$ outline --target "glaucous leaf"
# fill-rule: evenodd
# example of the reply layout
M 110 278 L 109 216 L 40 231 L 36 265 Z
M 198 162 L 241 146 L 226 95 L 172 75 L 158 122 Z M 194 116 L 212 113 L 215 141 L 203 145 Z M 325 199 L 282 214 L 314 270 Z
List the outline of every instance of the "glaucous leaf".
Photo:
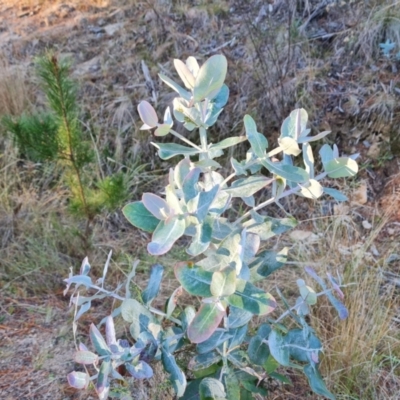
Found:
M 237 307 L 258 315 L 265 315 L 273 311 L 276 307 L 276 303 L 274 298 L 268 293 L 256 287 L 249 282 L 239 279 L 237 279 L 236 288 L 235 293 L 227 297 L 226 296 L 226 300 L 231 306 Z
M 264 365 L 268 359 L 270 352 L 268 345 L 263 340 L 267 340 L 271 330 L 269 326 L 265 324 L 269 329 L 258 330 L 257 335 L 253 336 L 250 340 L 248 348 L 248 355 L 250 360 L 253 364 L 260 365 Z
M 195 296 L 208 297 L 212 296 L 210 289 L 212 278 L 213 272 L 207 271 L 191 262 L 180 262 L 175 265 L 174 271 L 176 277 L 179 282 L 187 292 Z
M 125 365 L 127 372 L 135 378 L 140 380 L 141 379 L 148 379 L 152 377 L 153 375 L 153 371 L 151 367 L 145 361 L 141 360 L 135 364 L 125 363 Z
M 314 136 L 306 136 L 298 138 L 297 142 L 300 144 L 303 143 L 307 143 L 319 140 L 331 133 L 331 131 L 324 131 Z
M 310 179 L 308 183 L 306 185 L 302 186 L 302 188 L 300 192 L 304 197 L 312 199 L 318 199 L 323 193 L 323 188 L 319 182 L 313 179 Z
M 141 119 L 144 124 L 140 129 L 142 130 L 151 129 L 157 126 L 158 124 L 158 118 L 156 112 L 152 106 L 151 104 L 146 101 L 141 101 L 138 106 L 138 112 Z
M 150 277 L 146 289 L 142 293 L 142 297 L 143 301 L 146 305 L 150 305 L 152 301 L 157 295 L 159 291 L 164 270 L 163 266 L 159 264 L 156 264 L 151 267 Z
M 177 396 L 180 397 L 184 395 L 186 389 L 187 383 L 185 375 L 182 371 L 178 366 L 174 357 L 170 352 L 165 342 L 161 348 L 161 358 L 164 368 L 170 375 L 169 379 L 174 389 Z
M 100 368 L 98 375 L 97 380 L 95 387 L 97 395 L 98 395 L 100 400 L 106 399 L 108 398 L 109 386 L 109 375 L 112 367 L 111 366 L 111 361 L 103 361 Z
M 172 127 L 168 124 L 160 124 L 154 132 L 154 135 L 160 137 L 165 136 L 170 133 L 171 128 Z
M 214 108 L 221 109 L 227 104 L 229 97 L 229 89 L 227 85 L 223 84 L 220 90 L 216 96 L 211 100 L 211 104 L 212 104 Z
M 192 199 L 193 199 L 199 194 L 199 190 L 198 183 L 201 170 L 200 168 L 193 168 L 193 169 L 189 171 L 187 175 L 185 177 L 182 183 L 182 189 L 185 201 L 187 203 Z
M 252 151 L 258 157 L 263 159 L 266 155 L 266 151 L 265 151 L 268 147 L 268 141 L 266 137 L 257 131 L 256 124 L 253 118 L 249 115 L 245 115 L 244 120 L 245 129 L 247 138 L 250 143 Z
M 256 259 L 250 264 L 250 269 L 255 268 L 257 273 L 263 277 L 267 277 L 275 271 L 285 265 L 287 261 L 288 248 L 286 247 L 280 251 L 276 252 L 272 250 L 266 250 L 257 255 Z
M 174 143 L 154 143 L 150 143 L 155 146 L 158 150 L 159 157 L 164 160 L 167 160 L 175 156 L 179 155 L 188 156 L 192 156 L 201 152 L 195 148 L 189 147 Z
M 326 397 L 327 399 L 334 400 L 336 399 L 334 395 L 330 392 L 328 390 L 319 372 L 317 367 L 309 364 L 305 366 L 303 370 L 308 379 L 309 383 L 310 386 L 314 393 Z
M 189 56 L 186 61 L 186 65 L 195 78 L 196 78 L 197 75 L 200 69 L 199 65 L 195 57 L 191 56 Z
M 202 222 L 206 217 L 210 208 L 216 197 L 219 190 L 219 185 L 215 185 L 212 189 L 208 191 L 204 191 L 199 193 L 199 197 L 195 213 L 195 215 L 199 221 L 200 222 Z
M 185 100 L 190 101 L 191 95 L 192 94 L 181 87 L 181 86 L 168 77 L 162 74 L 159 74 L 160 79 L 170 87 L 176 92 L 178 93 L 180 97 L 184 98 Z
M 228 296 L 234 293 L 236 288 L 236 269 L 228 267 L 220 271 L 213 272 L 210 288 L 210 290 L 213 296 L 218 297 Z
M 209 353 L 217 347 L 221 345 L 223 343 L 231 338 L 232 336 L 228 331 L 221 329 L 217 329 L 207 340 L 197 344 L 196 349 L 198 354 L 205 354 Z
M 233 136 L 235 137 L 230 137 L 225 139 L 220 142 L 215 144 L 211 144 L 210 149 L 211 150 L 222 150 L 238 144 L 246 140 L 246 137 L 242 136 Z
M 195 78 L 190 70 L 185 63 L 178 59 L 174 59 L 174 64 L 175 68 L 177 71 L 186 88 L 190 90 L 193 89 L 195 82 Z
M 351 177 L 357 174 L 358 170 L 358 165 L 356 161 L 348 157 L 339 157 L 327 162 L 324 166 L 325 171 L 328 175 L 328 177 L 332 178 L 336 178 Z
M 322 351 L 322 345 L 319 339 L 311 332 L 305 332 L 304 330 L 296 328 L 297 329 L 291 329 L 284 338 L 289 350 L 290 357 L 295 360 L 301 362 L 311 362 L 311 352 L 318 353 Z
M 142 196 L 142 203 L 146 208 L 153 216 L 159 220 L 166 220 L 171 214 L 171 210 L 169 206 L 165 200 L 158 196 L 152 193 L 144 193 Z
M 272 330 L 268 338 L 268 342 L 270 351 L 275 360 L 280 364 L 284 366 L 290 366 L 289 355 L 289 351 L 287 346 L 286 348 L 285 338 L 280 332 L 276 330 Z
M 195 226 L 196 232 L 189 247 L 187 249 L 187 253 L 193 256 L 196 256 L 206 251 L 210 244 L 212 236 L 212 227 L 213 219 L 208 218 L 201 224 Z
M 75 362 L 79 364 L 89 365 L 90 364 L 95 364 L 97 363 L 99 359 L 98 355 L 89 351 L 76 351 L 74 357 Z
M 123 207 L 122 211 L 127 220 L 133 225 L 138 228 L 151 233 L 155 230 L 160 221 L 151 214 L 144 205 L 141 201 L 137 201 L 128 204 Z
M 148 244 L 147 248 L 148 252 L 152 255 L 161 255 L 167 253 L 171 248 L 176 241 L 184 234 L 185 230 L 185 220 L 179 216 L 175 216 L 168 220 L 161 221 L 157 227 L 154 231 L 152 237 L 152 241 Z
M 305 165 L 305 169 L 306 171 L 309 175 L 312 180 L 314 177 L 314 158 L 311 145 L 310 146 L 307 142 L 302 146 L 303 148 L 303 160 Z
M 319 152 L 323 166 L 325 167 L 327 164 L 329 162 L 335 158 L 333 152 L 332 148 L 327 144 L 324 144 L 321 148 Z
M 309 181 L 309 176 L 307 172 L 301 168 L 289 165 L 283 164 L 280 162 L 273 162 L 267 158 L 261 159 L 262 165 L 270 171 L 270 172 L 290 181 L 297 183 L 301 183 Z
M 223 384 L 219 380 L 212 378 L 206 378 L 201 381 L 199 389 L 200 393 L 200 400 L 221 400 L 226 399 L 226 393 Z
M 313 289 L 305 284 L 305 281 L 302 279 L 297 279 L 297 284 L 299 288 L 300 294 L 303 300 L 305 300 L 308 305 L 315 305 L 317 302 L 317 295 Z
M 301 153 L 301 149 L 299 147 L 298 142 L 294 139 L 290 137 L 284 137 L 278 139 L 278 142 L 284 154 L 296 156 L 300 154 Z
M 246 324 L 250 321 L 254 314 L 250 312 L 240 308 L 232 306 L 230 306 L 229 309 L 228 321 L 228 325 L 230 329 L 235 329 Z
M 272 179 L 268 178 L 264 176 L 249 176 L 251 177 L 241 178 L 233 182 L 231 186 L 223 191 L 227 193 L 233 197 L 241 197 L 245 196 L 246 197 L 250 196 L 272 183 Z
M 209 352 L 196 355 L 196 356 L 191 359 L 188 365 L 188 368 L 192 371 L 197 371 L 209 368 L 211 366 L 214 364 L 218 363 L 221 359 L 221 355 L 218 353 L 213 351 L 209 351 Z M 198 343 L 197 348 L 199 345 Z
M 306 111 L 302 108 L 298 109 L 292 111 L 289 116 L 284 121 L 281 128 L 281 138 L 286 137 L 290 137 L 296 140 L 301 136 L 302 136 L 302 132 L 306 129 L 306 127 L 308 120 L 308 115 Z
M 90 381 L 90 377 L 87 373 L 74 371 L 67 375 L 67 379 L 70 386 L 76 389 L 86 389 L 88 386 Z
M 206 98 L 213 92 L 221 88 L 224 82 L 226 76 L 227 70 L 227 61 L 224 55 L 214 55 L 207 60 L 201 67 L 195 79 L 194 87 L 193 92 L 193 98 L 194 102 L 198 102 Z
M 323 192 L 329 195 L 335 199 L 335 200 L 340 202 L 344 201 L 348 201 L 348 197 L 344 195 L 344 194 L 337 190 L 332 188 L 323 188 Z
M 293 218 L 288 218 L 276 219 L 276 218 L 260 216 L 262 222 L 258 223 L 254 220 L 255 216 L 253 213 L 252 219 L 242 225 L 247 228 L 247 232 L 257 234 L 261 240 L 267 240 L 274 236 L 282 234 L 291 229 L 297 226 L 297 221 Z
M 116 336 L 115 328 L 114 323 L 113 317 L 114 316 L 110 315 L 108 316 L 107 316 L 105 321 L 106 327 L 106 342 L 108 346 L 110 346 L 117 343 Z
M 196 310 L 191 306 L 187 306 L 182 312 L 179 317 L 182 323 L 182 330 L 185 331 L 186 331 L 188 327 L 193 320 L 196 314 Z
M 228 351 L 232 351 L 238 348 L 243 342 L 246 337 L 248 327 L 247 325 L 243 325 L 243 326 L 236 328 L 232 329 L 234 328 L 229 329 L 229 334 L 233 337 L 229 340 L 228 347 Z
M 90 331 L 89 333 L 91 341 L 98 355 L 103 356 L 107 356 L 111 355 L 111 352 L 103 337 L 95 325 L 92 323 L 90 327 Z
M 215 331 L 221 322 L 223 317 L 225 316 L 225 309 L 219 301 L 208 303 L 203 303 L 196 315 L 189 326 L 187 332 L 188 339 L 193 343 L 200 343 L 208 339 Z

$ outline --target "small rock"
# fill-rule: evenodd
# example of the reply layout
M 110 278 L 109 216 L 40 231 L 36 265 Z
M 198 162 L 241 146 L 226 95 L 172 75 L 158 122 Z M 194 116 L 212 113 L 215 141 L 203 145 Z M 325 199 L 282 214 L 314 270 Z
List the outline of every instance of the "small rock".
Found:
M 362 225 L 364 229 L 369 230 L 373 227 L 372 226 L 367 220 L 363 220 L 365 221 L 362 221 Z

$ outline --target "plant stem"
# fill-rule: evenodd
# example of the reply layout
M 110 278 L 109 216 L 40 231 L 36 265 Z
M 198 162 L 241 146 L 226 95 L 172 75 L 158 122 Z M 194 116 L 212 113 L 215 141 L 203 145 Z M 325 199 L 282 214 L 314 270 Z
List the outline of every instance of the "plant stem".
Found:
M 170 133 L 173 134 L 173 135 L 186 143 L 202 152 L 203 150 L 203 149 L 189 140 L 187 139 L 179 133 L 172 129 L 170 129 Z

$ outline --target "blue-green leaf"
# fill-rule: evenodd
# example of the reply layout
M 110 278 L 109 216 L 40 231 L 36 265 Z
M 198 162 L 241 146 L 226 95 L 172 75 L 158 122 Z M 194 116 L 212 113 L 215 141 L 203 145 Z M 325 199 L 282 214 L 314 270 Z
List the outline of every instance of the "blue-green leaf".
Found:
M 309 364 L 304 367 L 304 372 L 308 379 L 311 389 L 317 394 L 325 397 L 331 400 L 335 400 L 335 396 L 330 392 L 328 390 L 316 366 L 313 366 Z
M 99 397 L 99 399 L 103 400 L 108 398 L 109 386 L 109 379 L 108 381 L 109 374 L 111 370 L 111 361 L 103 361 L 100 368 L 97 379 L 96 386 L 96 392 Z
M 264 176 L 252 176 L 245 178 L 241 178 L 232 183 L 230 187 L 223 191 L 227 193 L 234 197 L 246 197 L 250 196 L 272 183 L 272 179 L 268 178 Z
M 122 211 L 127 220 L 133 225 L 138 228 L 151 233 L 155 230 L 160 221 L 151 214 L 144 205 L 141 201 L 136 201 L 125 205 Z
M 151 267 L 150 277 L 146 289 L 142 293 L 142 298 L 144 303 L 148 305 L 150 304 L 152 300 L 156 297 L 159 291 L 160 286 L 164 270 L 163 266 L 159 264 L 156 264 Z
M 164 160 L 166 160 L 178 155 L 190 156 L 195 155 L 200 153 L 200 150 L 195 148 L 189 147 L 174 143 L 155 143 L 151 142 L 158 150 L 159 157 Z
M 162 74 L 159 74 L 160 79 L 169 86 L 180 95 L 180 96 L 189 101 L 191 97 L 191 94 L 180 86 L 180 85 L 176 83 L 172 80 L 166 76 Z
M 179 216 L 177 216 L 170 219 L 171 220 L 161 221 L 153 233 L 152 237 L 152 241 L 148 244 L 147 248 L 149 253 L 153 255 L 160 255 L 164 254 L 169 251 L 175 242 L 184 234 L 185 230 L 185 220 Z
M 268 293 L 241 279 L 237 279 L 236 289 L 235 293 L 227 297 L 226 299 L 229 304 L 236 307 L 241 308 L 254 314 L 261 315 L 265 315 L 273 311 L 276 307 L 276 303 L 273 297 Z
M 207 218 L 203 223 L 198 225 L 195 227 L 196 231 L 195 235 L 193 237 L 192 242 L 188 249 L 187 248 L 187 253 L 193 256 L 196 256 L 206 251 L 210 244 L 212 236 L 212 226 L 213 220 Z
M 291 229 L 297 226 L 297 221 L 293 218 L 287 218 L 277 219 L 270 217 L 266 217 L 260 216 L 262 221 L 264 222 L 258 223 L 254 220 L 255 214 L 254 214 L 252 219 L 243 224 L 246 228 L 247 232 L 257 234 L 261 240 L 267 240 L 274 236 L 282 234 Z
M 196 348 L 198 353 L 200 354 L 204 354 L 209 353 L 217 347 L 219 346 L 223 343 L 231 338 L 233 336 L 228 332 L 226 331 L 221 329 L 217 329 L 210 337 L 210 338 L 205 341 L 201 343 L 197 344 Z
M 221 89 L 224 83 L 227 71 L 227 61 L 224 55 L 214 55 L 207 60 L 201 67 L 196 77 L 193 92 L 193 99 L 195 103 L 201 101 L 209 96 L 214 92 Z
M 141 360 L 136 364 L 135 365 L 127 363 L 126 362 L 125 366 L 127 370 L 134 378 L 139 379 L 148 379 L 152 377 L 153 375 L 153 371 L 151 367 L 145 361 Z
M 86 389 L 90 381 L 90 377 L 87 373 L 74 371 L 70 373 L 69 373 L 67 377 L 68 382 L 70 386 L 76 389 Z
M 216 330 L 225 314 L 225 309 L 219 301 L 215 301 L 217 302 L 203 303 L 201 307 L 194 318 L 189 326 L 187 333 L 189 340 L 193 343 L 200 343 L 208 339 Z
M 210 147 L 210 150 L 221 150 L 238 144 L 246 140 L 247 139 L 243 136 L 239 136 L 237 137 L 230 137 L 225 139 L 218 143 L 214 144 L 213 143 Z
M 177 396 L 180 397 L 184 395 L 187 384 L 185 375 L 182 371 L 178 366 L 174 357 L 169 351 L 167 344 L 165 342 L 161 348 L 162 353 L 161 358 L 164 368 L 170 375 L 170 380 L 173 386 Z
M 281 163 L 282 162 L 273 162 L 267 158 L 261 159 L 262 165 L 267 168 L 270 172 L 290 181 L 297 183 L 301 183 L 309 181 L 309 176 L 307 172 L 301 168 Z
M 341 202 L 344 201 L 348 201 L 348 198 L 344 194 L 337 190 L 332 188 L 323 188 L 324 193 L 328 194 L 336 200 Z
M 216 352 L 212 351 L 211 351 L 197 355 L 191 359 L 188 365 L 188 368 L 192 371 L 197 371 L 208 368 L 212 365 L 218 363 L 221 359 L 221 355 Z
M 158 196 L 152 193 L 144 193 L 142 196 L 142 203 L 146 208 L 153 216 L 159 220 L 165 220 L 171 213 L 170 207 L 165 200 Z
M 348 157 L 340 157 L 332 160 L 328 162 L 324 165 L 325 172 L 327 173 L 330 178 L 336 178 L 351 177 L 357 174 L 358 170 L 358 165 L 356 161 Z
M 202 380 L 199 388 L 200 390 L 200 400 L 219 400 L 226 399 L 226 393 L 224 387 L 222 383 L 216 379 L 212 378 L 206 378 Z
M 208 297 L 212 296 L 210 289 L 212 278 L 212 272 L 204 270 L 204 269 L 196 265 L 191 265 L 191 263 L 185 262 L 180 262 L 176 264 L 174 269 L 176 278 L 187 292 L 195 296 Z
M 268 338 L 268 342 L 270 351 L 272 355 L 275 359 L 280 364 L 284 366 L 290 366 L 289 355 L 289 351 L 286 345 L 284 336 L 280 332 L 276 330 L 272 330 Z
M 281 128 L 281 138 L 286 137 L 290 137 L 296 140 L 302 136 L 302 132 L 306 129 L 308 119 L 308 115 L 306 110 L 302 109 L 297 109 L 291 112 L 289 116 L 284 121 Z
M 287 261 L 288 248 L 286 247 L 279 252 L 276 252 L 271 250 L 267 250 L 263 251 L 257 255 L 256 259 L 250 264 L 250 268 L 256 268 L 258 274 L 264 277 L 268 276 L 278 269 L 285 265 Z
M 74 359 L 76 363 L 87 365 L 93 364 L 97 363 L 99 358 L 98 355 L 89 351 L 80 351 L 80 350 L 75 352 Z
M 268 147 L 268 142 L 266 137 L 257 131 L 256 124 L 253 118 L 249 115 L 245 115 L 244 122 L 246 133 L 247 138 L 250 143 L 252 151 L 256 156 L 263 159 L 266 155 L 265 151 Z
M 253 316 L 253 313 L 250 312 L 238 307 L 230 306 L 229 309 L 228 323 L 230 329 L 234 329 L 244 325 L 248 323 Z
M 103 337 L 99 331 L 93 323 L 92 323 L 90 327 L 90 338 L 93 345 L 98 355 L 103 356 L 107 356 L 111 355 L 111 352 Z

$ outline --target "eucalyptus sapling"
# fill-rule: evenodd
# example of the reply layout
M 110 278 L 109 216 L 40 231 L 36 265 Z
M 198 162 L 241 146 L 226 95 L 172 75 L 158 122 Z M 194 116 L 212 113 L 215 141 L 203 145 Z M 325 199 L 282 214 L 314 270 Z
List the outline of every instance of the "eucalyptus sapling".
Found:
M 322 344 L 305 318 L 320 296 L 325 294 L 342 319 L 347 317 L 340 280 L 328 275 L 326 283 L 311 267 L 304 270 L 323 290 L 318 293 L 302 279 L 298 279 L 299 297 L 293 305 L 276 289 L 284 310 L 278 316 L 278 303 L 271 293 L 255 285 L 284 266 L 287 261 L 289 248 L 276 251 L 268 248 L 262 243 L 295 227 L 297 223 L 293 217 L 273 218 L 264 213 L 266 207 L 290 195 L 316 199 L 326 194 L 341 202 L 347 199 L 341 192 L 321 185 L 322 178 L 342 178 L 354 176 L 358 170 L 355 156 L 340 156 L 336 146 L 323 145 L 319 152 L 324 170 L 317 174 L 314 170 L 314 154 L 310 143 L 326 136 L 328 131 L 312 137 L 307 126 L 308 116 L 304 109 L 294 110 L 283 122 L 277 148 L 270 150 L 267 138 L 258 131 L 254 119 L 247 114 L 244 118 L 245 135 L 227 138 L 217 143 L 209 143 L 207 131 L 216 121 L 228 100 L 229 90 L 224 83 L 227 71 L 227 61 L 223 55 L 213 55 L 200 67 L 195 57 L 190 57 L 184 62 L 175 59 L 174 64 L 184 88 L 161 73 L 160 78 L 178 94 L 171 109 L 166 108 L 162 122 L 153 107 L 144 100 L 137 106 L 144 130 L 152 130 L 155 136 L 173 135 L 185 144 L 152 142 L 162 160 L 181 157 L 176 166 L 170 169 L 164 197 L 145 192 L 141 200 L 126 205 L 122 211 L 130 223 L 152 235 L 147 250 L 151 255 L 160 256 L 168 252 L 183 235 L 191 239 L 187 247 L 188 261 L 175 263 L 174 272 L 179 285 L 168 299 L 164 310 L 153 308 L 152 303 L 160 288 L 164 268 L 158 264 L 152 267 L 148 284 L 139 297 L 133 298 L 129 289 L 136 265 L 127 278 L 127 283 L 110 292 L 103 287 L 107 266 L 99 284 L 94 284 L 88 275 L 90 267 L 86 259 L 78 276 L 70 274 L 66 285 L 83 286 L 93 294 L 85 297 L 75 289 L 71 299 L 76 308 L 74 327 L 78 318 L 89 309 L 92 300 L 111 296 L 122 303 L 100 323 L 106 325 L 106 340 L 93 324 L 90 335 L 95 354 L 80 343 L 74 359 L 80 364 L 93 364 L 96 373 L 74 372 L 69 375 L 69 383 L 76 388 L 85 388 L 91 380 L 96 380 L 96 390 L 101 400 L 113 394 L 109 380 L 124 380 L 117 370 L 123 363 L 129 374 L 138 380 L 152 376 L 152 363 L 160 359 L 178 397 L 184 399 L 246 399 L 256 393 L 266 396 L 268 388 L 262 383 L 271 378 L 286 383 L 290 380 L 276 371 L 279 366 L 296 368 L 306 374 L 313 392 L 330 399 L 335 399 L 322 380 L 318 367 Z M 224 154 L 224 150 L 246 141 L 250 144 L 245 160 L 231 159 L 232 173 L 224 177 L 222 167 L 216 160 Z M 130 326 L 131 342 L 117 340 L 112 319 L 120 315 Z M 174 352 L 186 346 L 197 351 L 183 371 L 176 363 Z M 172 129 L 177 120 L 189 131 L 199 130 L 198 144 Z M 234 221 L 229 212 L 238 197 L 249 209 Z M 199 305 L 180 304 L 179 297 L 184 292 L 202 299 Z M 264 316 L 263 322 L 253 335 L 247 330 L 253 315 Z M 259 203 L 256 193 L 269 186 L 272 197 Z M 262 167 L 269 172 L 269 177 L 260 172 Z M 301 161 L 294 164 L 294 157 L 301 157 Z M 295 327 L 288 329 L 288 318 Z M 186 379 L 189 371 L 192 379 Z

